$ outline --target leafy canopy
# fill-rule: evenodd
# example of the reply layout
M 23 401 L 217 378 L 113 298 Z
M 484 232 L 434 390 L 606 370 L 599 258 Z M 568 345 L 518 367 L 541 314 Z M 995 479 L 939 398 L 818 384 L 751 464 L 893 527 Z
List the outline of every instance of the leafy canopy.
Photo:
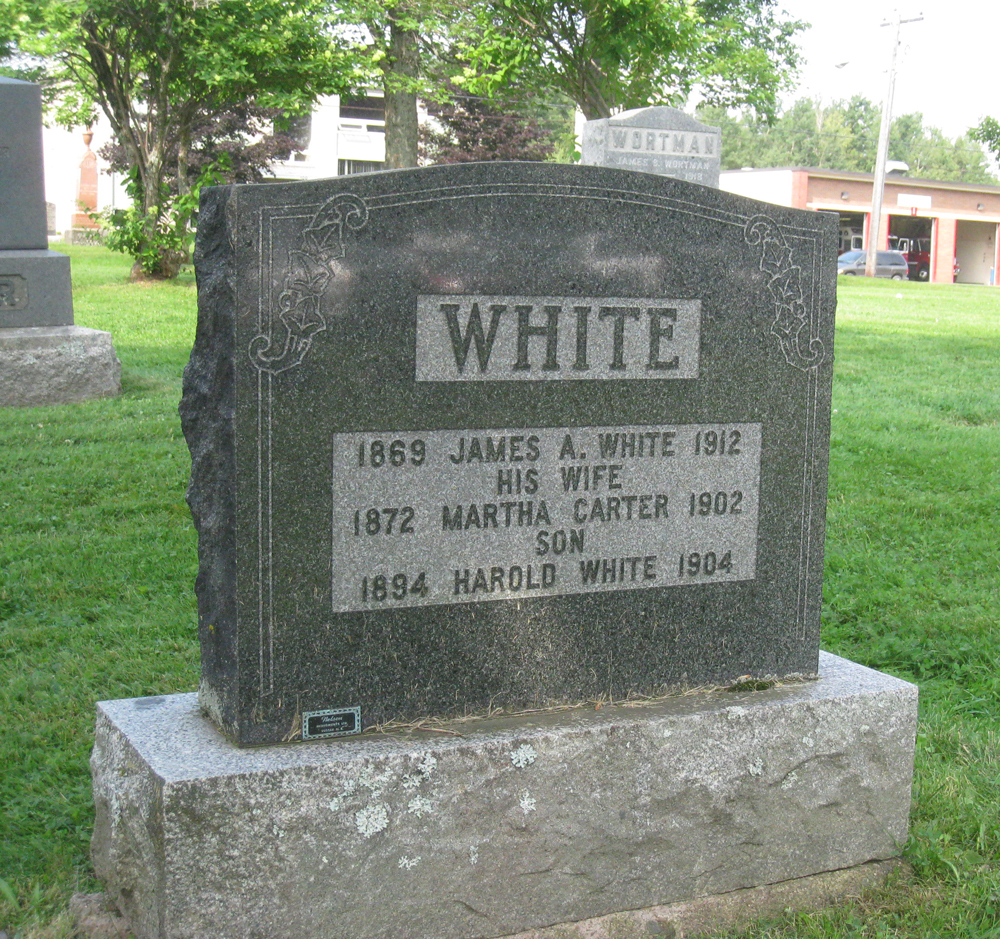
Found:
M 129 250 L 149 275 L 170 276 L 176 272 L 176 249 L 166 248 L 160 261 L 155 246 L 172 198 L 167 179 L 174 177 L 178 198 L 188 191 L 187 155 L 195 123 L 248 103 L 294 110 L 307 107 L 318 95 L 345 90 L 355 77 L 353 48 L 334 39 L 326 27 L 324 0 L 6 0 L 6 23 L 16 46 L 17 61 L 34 65 L 58 120 L 66 125 L 90 124 L 100 112 L 108 121 L 126 158 L 137 215 Z
M 881 110 L 864 97 L 855 96 L 848 101 L 835 101 L 825 105 L 807 98 L 801 98 L 769 124 L 747 113 L 735 115 L 723 109 L 704 107 L 698 110 L 700 120 L 722 127 L 722 168 L 801 166 L 868 173 L 874 170 Z M 949 141 L 938 129 L 924 126 L 922 114 L 915 113 L 898 116 L 892 123 L 888 159 L 907 163 L 910 176 L 972 184 L 996 184 L 981 147 L 968 135 Z
M 589 120 L 608 116 L 615 110 L 657 104 L 682 105 L 695 90 L 709 105 L 748 106 L 769 117 L 777 110 L 778 97 L 800 61 L 792 38 L 804 24 L 782 18 L 773 0 L 492 0 L 478 7 L 480 38 L 464 51 L 472 64 L 462 79 L 469 89 L 488 96 L 517 83 L 538 93 L 560 93 L 575 101 Z

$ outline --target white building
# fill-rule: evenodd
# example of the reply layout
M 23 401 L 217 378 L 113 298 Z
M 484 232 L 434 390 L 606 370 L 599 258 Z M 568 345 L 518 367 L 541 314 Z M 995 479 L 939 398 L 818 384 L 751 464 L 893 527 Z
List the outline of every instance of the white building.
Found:
M 294 122 L 294 133 L 304 145 L 303 151 L 274 166 L 275 179 L 298 180 L 321 178 L 379 169 L 385 158 L 385 127 L 383 99 L 381 93 L 371 92 L 359 97 L 350 99 L 332 96 L 321 99 L 312 113 L 304 119 Z M 77 196 L 80 177 L 80 165 L 87 151 L 83 127 L 70 132 L 61 127 L 43 128 L 46 199 L 54 208 L 54 217 L 50 232 L 60 236 L 72 227 L 72 217 L 77 211 Z M 107 163 L 98 156 L 97 210 L 127 205 L 128 200 L 119 174 L 108 174 Z M 101 120 L 93 128 L 92 150 L 97 152 L 114 137 L 106 120 Z

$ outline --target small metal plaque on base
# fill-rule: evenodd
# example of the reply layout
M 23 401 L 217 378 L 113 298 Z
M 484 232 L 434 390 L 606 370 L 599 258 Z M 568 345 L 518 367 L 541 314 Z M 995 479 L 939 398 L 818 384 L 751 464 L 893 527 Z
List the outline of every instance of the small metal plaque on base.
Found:
M 361 707 L 342 708 L 303 712 L 302 740 L 306 740 L 354 735 L 361 733 Z

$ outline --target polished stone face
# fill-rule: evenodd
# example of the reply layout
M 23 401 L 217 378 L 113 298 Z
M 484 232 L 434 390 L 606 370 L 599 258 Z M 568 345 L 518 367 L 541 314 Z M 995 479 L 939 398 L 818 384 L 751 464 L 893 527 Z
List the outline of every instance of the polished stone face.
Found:
M 200 537 L 199 603 L 203 662 L 201 703 L 226 732 L 245 745 L 345 734 L 376 722 L 543 706 L 760 677 L 814 674 L 817 667 L 835 293 L 836 222 L 818 214 L 781 209 L 674 180 L 600 168 L 498 163 L 373 174 L 306 183 L 213 189 L 205 193 L 199 227 L 199 324 L 181 412 L 194 459 L 190 499 Z
M 0 144 L 0 191 L 3 195 L 0 211 L 0 251 L 15 249 L 47 249 L 46 214 L 44 194 L 41 127 L 42 121 L 40 91 L 38 86 L 31 83 L 0 77 L 0 114 L 4 117 L 3 138 Z M 0 312 L 4 302 L 0 297 Z

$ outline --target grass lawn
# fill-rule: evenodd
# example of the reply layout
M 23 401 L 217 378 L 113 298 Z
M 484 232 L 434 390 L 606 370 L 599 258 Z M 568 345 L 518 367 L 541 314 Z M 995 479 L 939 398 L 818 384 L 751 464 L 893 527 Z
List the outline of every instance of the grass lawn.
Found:
M 824 648 L 919 684 L 922 693 L 911 839 L 903 852 L 911 867 L 883 890 L 825 912 L 787 916 L 734 935 L 753 937 L 1000 937 L 1000 340 L 1000 291 L 843 278 L 839 295 L 824 608 Z M 96 890 L 87 859 L 92 816 L 88 762 L 96 700 L 195 690 L 199 676 L 195 604 L 196 538 L 184 498 L 190 462 L 177 417 L 182 375 L 195 332 L 195 288 L 191 274 L 174 283 L 138 286 L 126 282 L 130 262 L 96 247 L 72 247 L 76 323 L 111 331 L 123 368 L 123 396 L 69 407 L 0 410 L 0 930 L 23 939 L 69 936 L 64 910 L 71 892 Z

